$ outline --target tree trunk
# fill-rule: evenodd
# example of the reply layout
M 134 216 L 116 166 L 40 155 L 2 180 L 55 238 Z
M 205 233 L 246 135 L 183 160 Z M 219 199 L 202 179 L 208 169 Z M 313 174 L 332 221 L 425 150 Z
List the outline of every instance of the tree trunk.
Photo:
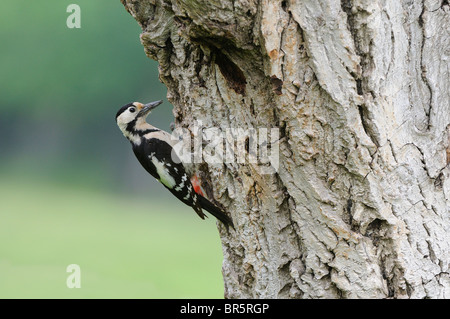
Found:
M 450 12 L 448 0 L 177 0 L 121 0 L 142 28 L 141 40 L 147 55 L 159 62 L 160 79 L 168 87 L 168 98 L 174 105 L 175 125 L 193 131 L 198 120 L 206 128 L 236 128 L 248 133 L 251 128 L 277 129 L 279 137 L 270 147 L 279 149 L 277 167 L 270 173 L 260 169 L 268 164 L 235 161 L 197 165 L 209 197 L 231 215 L 236 231 L 219 226 L 224 255 L 223 270 L 225 298 L 450 298 L 450 110 L 449 95 Z

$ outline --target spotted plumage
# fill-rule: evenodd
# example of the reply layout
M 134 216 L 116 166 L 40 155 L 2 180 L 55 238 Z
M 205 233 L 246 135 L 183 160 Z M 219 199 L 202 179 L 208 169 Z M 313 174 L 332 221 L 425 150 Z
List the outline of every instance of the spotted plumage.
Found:
M 205 209 L 226 225 L 233 225 L 232 220 L 223 212 L 219 208 L 204 197 L 201 191 L 195 192 L 201 188 L 196 184 L 193 186 L 191 182 L 191 177 L 175 152 L 173 148 L 172 141 L 170 134 L 151 125 L 146 122 L 146 118 L 150 111 L 157 106 L 163 101 L 157 101 L 145 105 L 137 102 L 127 104 L 120 109 L 116 115 L 116 121 L 124 136 L 131 142 L 133 151 L 138 160 L 145 170 L 155 178 L 174 195 L 181 201 L 192 208 L 203 220 L 206 216 L 201 209 Z M 194 181 L 198 181 L 197 176 Z

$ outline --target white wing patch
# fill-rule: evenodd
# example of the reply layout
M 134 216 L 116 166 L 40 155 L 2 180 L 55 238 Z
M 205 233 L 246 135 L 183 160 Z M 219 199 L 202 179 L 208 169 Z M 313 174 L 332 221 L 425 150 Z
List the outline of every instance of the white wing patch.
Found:
M 175 188 L 175 191 L 179 192 L 180 191 L 185 187 L 185 182 L 186 182 L 188 177 L 186 176 L 188 175 L 184 174 L 181 179 L 182 180 L 180 184 Z
M 192 193 L 192 185 L 188 185 L 187 190 L 188 188 L 188 192 L 187 195 L 183 198 L 184 200 L 188 200 L 190 197 Z M 194 196 L 194 201 L 196 201 L 196 196 Z
M 166 186 L 172 189 L 176 184 L 175 180 L 174 179 L 170 174 L 168 170 L 165 167 L 163 162 L 158 161 L 155 157 L 149 156 L 150 159 L 154 165 L 156 169 L 159 176 L 159 181 Z

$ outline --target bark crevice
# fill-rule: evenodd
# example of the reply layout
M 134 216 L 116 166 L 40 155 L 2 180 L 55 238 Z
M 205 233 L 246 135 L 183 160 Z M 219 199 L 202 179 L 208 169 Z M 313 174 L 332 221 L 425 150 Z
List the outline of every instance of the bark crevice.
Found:
M 205 180 L 208 197 L 226 210 L 233 218 L 236 231 L 219 227 L 224 255 L 223 272 L 226 298 L 440 298 L 450 296 L 450 237 L 448 213 L 450 209 L 450 120 L 448 60 L 449 1 L 415 0 L 402 1 L 334 0 L 228 0 L 220 2 L 201 0 L 190 1 L 180 0 L 121 0 L 142 27 L 141 41 L 147 55 L 160 63 L 160 80 L 168 87 L 168 98 L 174 106 L 175 125 L 192 130 L 199 120 L 204 127 L 232 128 L 244 131 L 253 128 L 279 129 L 279 166 L 274 174 L 261 174 L 262 165 L 235 162 L 218 165 L 196 165 Z

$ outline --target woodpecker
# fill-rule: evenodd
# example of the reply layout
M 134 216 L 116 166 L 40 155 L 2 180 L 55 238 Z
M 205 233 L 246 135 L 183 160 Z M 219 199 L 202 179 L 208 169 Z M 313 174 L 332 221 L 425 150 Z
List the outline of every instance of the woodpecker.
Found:
M 195 174 L 191 177 L 185 166 L 180 160 L 173 148 L 173 141 L 169 133 L 159 129 L 148 123 L 146 119 L 152 109 L 156 108 L 163 101 L 157 101 L 146 104 L 137 102 L 129 103 L 120 108 L 116 115 L 116 122 L 125 137 L 130 141 L 134 153 L 136 157 L 145 170 L 160 182 L 166 188 L 181 201 L 185 204 L 193 208 L 200 218 L 208 217 L 203 213 L 202 209 L 206 210 L 227 226 L 234 227 L 231 218 L 226 215 L 223 211 L 204 197 Z

